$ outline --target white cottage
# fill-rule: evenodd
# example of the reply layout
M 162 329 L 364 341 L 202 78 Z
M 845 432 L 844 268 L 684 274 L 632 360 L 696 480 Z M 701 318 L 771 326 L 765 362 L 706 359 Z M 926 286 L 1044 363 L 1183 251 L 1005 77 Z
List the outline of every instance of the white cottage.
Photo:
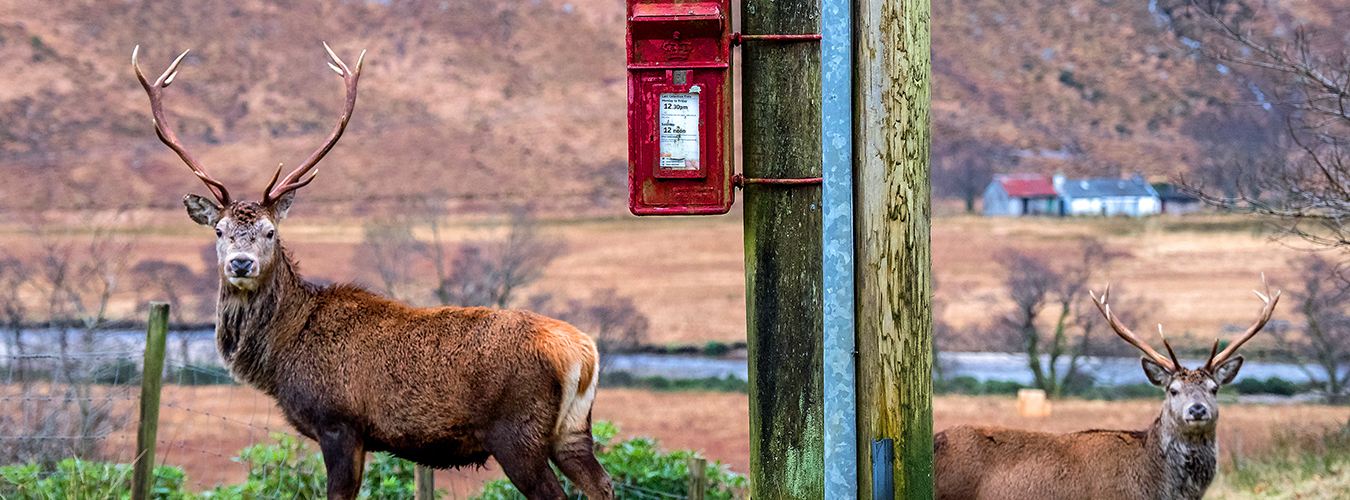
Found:
M 1161 209 L 1160 197 L 1153 187 L 1138 176 L 1125 179 L 1098 178 L 1075 180 L 1068 180 L 1062 175 L 1055 175 L 1054 186 L 1063 203 L 1065 213 L 1073 215 L 1125 215 L 1136 216 L 1159 213 Z

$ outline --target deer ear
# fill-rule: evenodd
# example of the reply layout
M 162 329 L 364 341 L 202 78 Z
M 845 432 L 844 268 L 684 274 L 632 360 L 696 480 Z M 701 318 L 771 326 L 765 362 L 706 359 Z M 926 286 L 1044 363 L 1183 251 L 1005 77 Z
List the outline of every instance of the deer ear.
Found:
M 194 194 L 188 194 L 184 197 L 183 202 L 191 219 L 199 224 L 207 226 L 213 226 L 220 220 L 222 208 L 213 201 L 207 198 Z
M 1241 355 L 1237 355 L 1215 368 L 1213 374 L 1216 381 L 1221 385 L 1226 385 L 1232 382 L 1238 373 L 1242 365 L 1244 360 Z
M 273 201 L 271 208 L 273 212 L 274 220 L 278 222 L 285 219 L 294 200 L 296 191 L 292 190 L 285 193 L 279 198 Z
M 1172 373 L 1166 367 L 1144 356 L 1141 360 L 1143 369 L 1149 381 L 1156 386 L 1163 386 L 1170 380 Z

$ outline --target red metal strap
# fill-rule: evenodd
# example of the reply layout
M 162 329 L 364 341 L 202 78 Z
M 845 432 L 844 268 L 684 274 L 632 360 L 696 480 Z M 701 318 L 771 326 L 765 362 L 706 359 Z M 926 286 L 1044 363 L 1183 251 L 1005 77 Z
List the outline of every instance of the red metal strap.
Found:
M 746 35 L 739 33 L 733 33 L 731 36 L 731 42 L 733 46 L 738 46 L 747 41 L 795 42 L 799 42 L 818 41 L 822 38 L 820 34 L 787 35 Z
M 732 179 L 735 186 L 744 189 L 746 185 L 758 184 L 763 185 L 785 186 L 790 187 L 819 185 L 823 183 L 823 177 L 809 178 L 785 179 L 753 178 L 747 178 L 742 174 L 735 174 Z

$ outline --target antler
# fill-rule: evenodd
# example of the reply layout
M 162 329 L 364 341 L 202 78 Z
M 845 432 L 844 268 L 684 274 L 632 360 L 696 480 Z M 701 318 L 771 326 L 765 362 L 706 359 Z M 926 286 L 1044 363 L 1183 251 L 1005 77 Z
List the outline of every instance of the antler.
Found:
M 1266 293 L 1264 294 L 1258 291 L 1252 290 L 1265 304 L 1260 316 L 1240 337 L 1221 352 L 1212 355 L 1205 365 L 1203 369 L 1211 371 L 1225 362 L 1241 346 L 1249 340 L 1266 325 L 1271 318 L 1276 305 L 1282 292 L 1277 291 L 1271 296 L 1269 286 L 1265 281 L 1264 274 L 1262 278 Z M 1218 348 L 1217 339 L 1213 350 Z
M 162 103 L 162 97 L 163 89 L 170 85 L 177 73 L 177 68 L 189 51 L 183 51 L 153 84 L 149 83 L 139 67 L 137 60 L 139 45 L 133 51 L 132 61 L 135 74 L 144 88 L 150 100 L 155 131 L 160 140 L 174 151 L 193 171 L 195 175 L 205 183 L 222 206 L 228 206 L 230 202 L 229 193 L 223 184 L 210 177 L 181 145 L 172 130 L 164 125 L 164 115 Z
M 1174 371 L 1179 367 L 1179 363 L 1175 361 L 1175 354 L 1172 354 L 1172 359 L 1170 360 L 1142 342 L 1138 337 L 1121 323 L 1110 311 L 1110 307 L 1107 303 L 1110 289 L 1109 283 L 1100 298 L 1089 291 L 1095 305 L 1108 321 L 1115 332 L 1124 340 L 1146 354 L 1156 362 L 1170 371 Z M 1164 343 L 1171 354 L 1172 350 L 1164 338 Z
M 269 205 L 288 192 L 298 189 L 312 182 L 318 173 L 310 171 L 334 146 L 344 131 L 355 105 L 357 93 L 357 85 L 363 62 L 365 51 L 360 54 L 353 73 L 325 42 L 324 47 L 332 60 L 328 65 L 344 79 L 346 90 L 346 99 L 345 108 L 338 123 L 324 145 L 305 160 L 303 164 L 285 177 L 278 187 L 277 183 L 281 170 L 280 164 L 266 190 L 261 204 Z M 306 174 L 311 174 L 306 178 L 302 179 Z

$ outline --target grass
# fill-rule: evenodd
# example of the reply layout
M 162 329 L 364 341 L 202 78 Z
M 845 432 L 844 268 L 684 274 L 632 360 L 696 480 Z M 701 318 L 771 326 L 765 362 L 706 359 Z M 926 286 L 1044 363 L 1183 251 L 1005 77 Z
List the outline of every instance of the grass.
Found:
M 1320 433 L 1303 433 L 1287 428 L 1274 428 L 1271 432 L 1273 444 L 1267 452 L 1257 457 L 1245 458 L 1233 453 L 1223 467 L 1209 498 L 1222 499 L 1238 498 L 1281 499 L 1339 499 L 1350 498 L 1350 420 L 1342 424 L 1325 427 Z

